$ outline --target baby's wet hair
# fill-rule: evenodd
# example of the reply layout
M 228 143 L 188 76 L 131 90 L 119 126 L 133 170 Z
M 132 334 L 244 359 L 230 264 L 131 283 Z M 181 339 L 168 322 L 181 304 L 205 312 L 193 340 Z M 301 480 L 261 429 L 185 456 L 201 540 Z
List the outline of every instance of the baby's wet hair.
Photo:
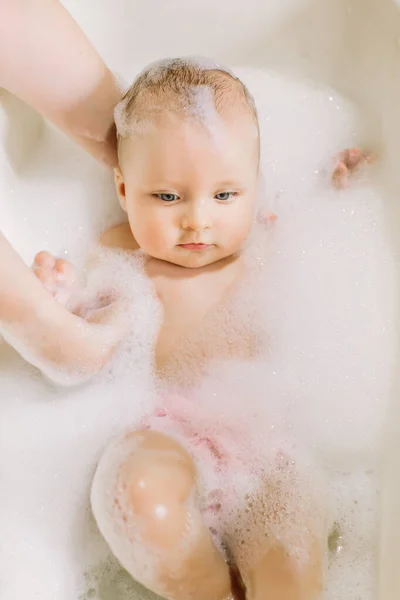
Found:
M 259 128 L 257 112 L 254 100 L 247 88 L 239 78 L 229 71 L 209 61 L 180 58 L 174 58 L 151 64 L 138 76 L 115 109 L 115 119 L 117 130 L 119 154 L 124 140 L 143 131 L 148 124 L 169 113 L 173 113 L 202 122 L 217 115 L 223 117 L 231 111 L 251 115 L 258 132 Z

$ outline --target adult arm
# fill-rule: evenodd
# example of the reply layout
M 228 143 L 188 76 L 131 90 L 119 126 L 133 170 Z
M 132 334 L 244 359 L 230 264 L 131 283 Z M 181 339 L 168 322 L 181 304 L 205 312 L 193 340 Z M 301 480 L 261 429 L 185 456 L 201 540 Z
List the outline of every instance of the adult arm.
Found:
M 104 63 L 76 22 L 58 0 L 0 0 L 0 86 L 13 93 L 46 117 L 98 159 L 112 166 L 117 164 L 115 127 L 113 117 L 113 111 L 122 94 L 113 75 Z

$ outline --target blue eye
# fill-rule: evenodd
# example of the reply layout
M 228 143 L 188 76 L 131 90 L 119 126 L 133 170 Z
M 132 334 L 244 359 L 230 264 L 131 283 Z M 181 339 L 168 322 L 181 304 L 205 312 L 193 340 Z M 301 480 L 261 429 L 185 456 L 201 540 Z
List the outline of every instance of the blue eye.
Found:
M 172 202 L 178 199 L 180 197 L 175 194 L 169 193 L 159 193 L 154 195 L 165 202 Z
M 215 198 L 218 200 L 223 201 L 227 201 L 229 200 L 235 195 L 234 192 L 222 192 L 217 194 L 216 194 Z

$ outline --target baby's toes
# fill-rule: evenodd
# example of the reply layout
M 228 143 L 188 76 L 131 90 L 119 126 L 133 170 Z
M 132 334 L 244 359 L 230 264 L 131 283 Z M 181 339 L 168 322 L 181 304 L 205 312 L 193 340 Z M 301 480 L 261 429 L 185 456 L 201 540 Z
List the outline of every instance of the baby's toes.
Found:
M 32 268 L 33 272 L 43 285 L 46 290 L 61 304 L 70 309 L 72 300 L 77 289 L 77 279 L 74 267 L 68 262 L 62 259 L 53 257 L 50 253 L 43 251 L 36 255 Z
M 41 251 L 35 256 L 34 261 L 34 268 L 38 267 L 50 270 L 54 268 L 56 260 L 55 259 L 49 252 L 45 251 Z
M 43 267 L 34 265 L 33 270 L 35 275 L 41 282 L 46 289 L 48 291 L 53 294 L 55 293 L 56 284 L 53 269 Z
M 68 286 L 76 284 L 76 275 L 74 267 L 70 263 L 63 259 L 56 259 L 55 264 L 55 275 L 58 282 Z

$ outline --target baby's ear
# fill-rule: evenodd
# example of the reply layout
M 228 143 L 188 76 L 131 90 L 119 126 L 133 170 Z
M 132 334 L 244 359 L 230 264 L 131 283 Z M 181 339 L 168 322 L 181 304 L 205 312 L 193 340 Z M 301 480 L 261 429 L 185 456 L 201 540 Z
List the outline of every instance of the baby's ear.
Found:
M 122 173 L 119 167 L 114 168 L 114 179 L 116 190 L 122 209 L 126 212 L 126 191 L 125 184 Z

